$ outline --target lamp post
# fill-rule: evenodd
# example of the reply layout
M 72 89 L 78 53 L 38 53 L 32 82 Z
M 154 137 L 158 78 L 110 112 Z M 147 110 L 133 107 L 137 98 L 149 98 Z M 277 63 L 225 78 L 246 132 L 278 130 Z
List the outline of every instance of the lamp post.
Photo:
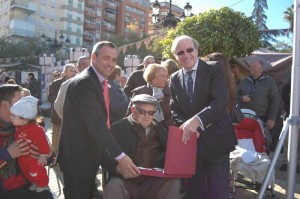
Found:
M 62 33 L 59 37 L 59 41 L 57 38 L 57 31 L 55 31 L 55 35 L 54 39 L 52 39 L 49 37 L 47 38 L 45 34 L 42 34 L 41 37 L 42 48 L 47 47 L 51 53 L 53 53 L 56 57 L 56 51 L 63 48 L 68 49 L 70 44 L 70 40 L 67 38 L 65 41 L 64 38 L 65 38 L 63 34 Z
M 152 19 L 153 24 L 157 24 L 162 26 L 163 27 L 173 28 L 176 27 L 177 23 L 184 20 L 187 16 L 188 17 L 192 16 L 192 7 L 188 2 L 184 8 L 184 13 L 178 19 L 172 12 L 172 0 L 169 0 L 169 10 L 166 16 L 161 19 L 159 17 L 160 3 L 156 0 L 154 4 L 152 6 L 153 10 Z

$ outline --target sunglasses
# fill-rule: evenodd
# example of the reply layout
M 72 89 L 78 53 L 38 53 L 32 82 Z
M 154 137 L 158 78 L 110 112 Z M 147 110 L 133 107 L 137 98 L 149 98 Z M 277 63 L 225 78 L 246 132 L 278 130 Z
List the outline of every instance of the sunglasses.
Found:
M 54 77 L 60 77 L 62 75 L 54 75 Z
M 152 111 L 148 111 L 141 109 L 137 107 L 134 108 L 139 112 L 139 114 L 146 116 L 153 116 L 156 112 L 156 110 Z
M 184 52 L 186 51 L 188 53 L 192 53 L 194 50 L 194 48 L 188 48 L 185 50 L 179 51 L 178 50 L 175 54 L 178 56 L 180 56 L 184 55 Z

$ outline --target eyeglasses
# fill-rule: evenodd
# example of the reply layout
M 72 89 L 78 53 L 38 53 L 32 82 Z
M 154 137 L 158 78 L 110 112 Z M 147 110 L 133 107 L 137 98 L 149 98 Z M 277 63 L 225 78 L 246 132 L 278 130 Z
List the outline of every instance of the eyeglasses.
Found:
M 139 112 L 139 114 L 146 116 L 151 116 L 152 117 L 156 112 L 156 110 L 152 111 L 148 111 L 141 109 L 137 107 L 134 108 Z
M 178 51 L 174 54 L 178 55 L 176 56 L 180 56 L 184 55 L 184 52 L 191 53 L 194 51 L 194 48 L 187 48 L 186 50 Z

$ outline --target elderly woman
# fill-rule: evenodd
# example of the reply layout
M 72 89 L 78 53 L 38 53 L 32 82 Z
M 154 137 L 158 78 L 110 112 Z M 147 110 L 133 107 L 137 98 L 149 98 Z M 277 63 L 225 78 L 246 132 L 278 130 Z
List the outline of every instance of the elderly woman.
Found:
M 171 125 L 173 124 L 172 119 L 171 112 L 169 104 L 170 104 L 170 97 L 171 97 L 169 88 L 167 84 L 168 76 L 168 72 L 167 68 L 162 66 L 158 64 L 152 64 L 148 65 L 144 72 L 143 76 L 145 80 L 148 84 L 137 88 L 132 91 L 133 95 L 131 96 L 134 96 L 140 94 L 147 94 L 151 95 L 157 99 L 160 103 L 160 105 L 154 117 L 155 120 L 162 123 L 166 127 Z M 130 108 L 129 108 L 127 113 L 130 114 Z
M 127 108 L 129 103 L 129 101 L 120 83 L 122 78 L 121 75 L 121 71 L 122 69 L 117 65 L 112 73 L 108 78 L 108 82 L 110 86 L 109 88 L 110 108 L 110 122 L 112 123 L 118 121 L 124 117 L 125 117 Z

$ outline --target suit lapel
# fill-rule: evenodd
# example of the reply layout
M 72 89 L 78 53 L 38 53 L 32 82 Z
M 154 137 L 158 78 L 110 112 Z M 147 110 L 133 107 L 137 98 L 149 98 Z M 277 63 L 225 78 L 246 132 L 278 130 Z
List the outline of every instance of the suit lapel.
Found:
M 191 107 L 197 107 L 197 104 L 199 104 L 200 100 L 201 93 L 203 93 L 204 86 L 205 74 L 208 74 L 204 72 L 206 69 L 205 64 L 207 64 L 203 61 L 199 59 L 198 65 L 196 73 L 196 77 L 194 85 L 194 92 L 192 105 L 194 105 Z

